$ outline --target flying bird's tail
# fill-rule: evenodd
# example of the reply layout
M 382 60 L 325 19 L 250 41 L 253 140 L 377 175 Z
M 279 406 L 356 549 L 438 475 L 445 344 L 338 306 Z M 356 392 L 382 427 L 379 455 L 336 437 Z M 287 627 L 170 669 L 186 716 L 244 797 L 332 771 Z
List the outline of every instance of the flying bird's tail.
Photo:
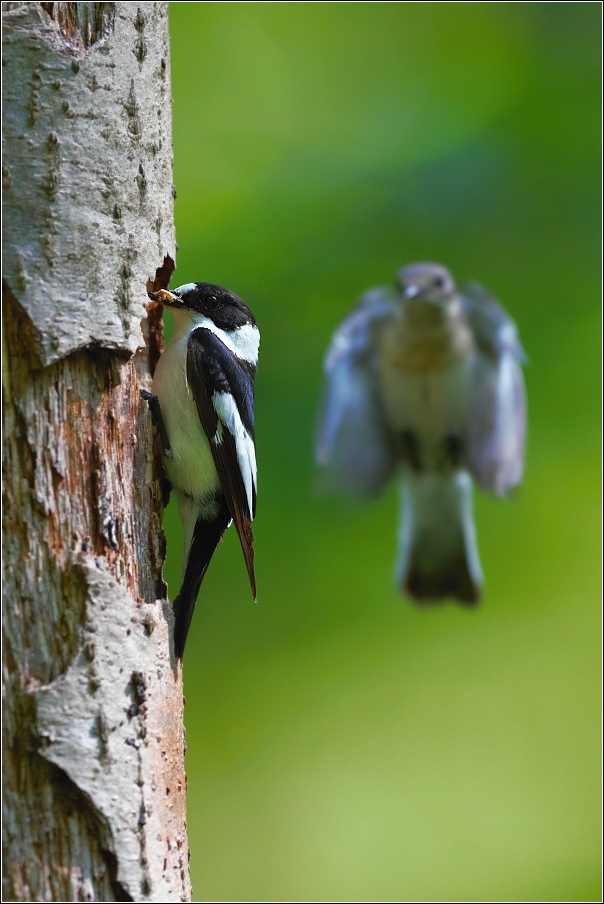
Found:
M 410 470 L 405 472 L 402 485 L 402 514 L 399 532 L 399 553 L 397 565 L 397 582 L 401 591 L 422 604 L 452 596 L 469 605 L 479 602 L 483 580 L 477 546 L 472 507 L 472 481 L 468 472 L 460 470 L 434 471 L 419 473 Z
M 225 531 L 231 521 L 231 515 L 225 500 L 222 500 L 218 516 L 209 522 L 198 518 L 195 524 L 186 563 L 181 589 L 173 604 L 175 617 L 174 636 L 175 652 L 176 658 L 182 660 L 187 636 L 191 622 L 200 586 L 214 552 L 222 539 Z

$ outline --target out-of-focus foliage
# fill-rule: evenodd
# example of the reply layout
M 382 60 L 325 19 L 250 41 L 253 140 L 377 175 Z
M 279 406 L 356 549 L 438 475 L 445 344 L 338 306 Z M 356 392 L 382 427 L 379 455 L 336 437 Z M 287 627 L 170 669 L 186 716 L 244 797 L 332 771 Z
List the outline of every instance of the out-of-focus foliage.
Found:
M 172 3 L 171 16 L 178 266 L 173 285 L 200 279 L 226 285 L 247 300 L 263 332 L 256 401 L 259 490 L 256 536 L 259 601 L 253 604 L 235 531 L 229 531 L 204 581 L 185 656 L 191 866 L 196 900 L 599 900 L 599 689 L 599 3 Z M 363 289 L 391 280 L 400 264 L 425 259 L 445 263 L 457 277 L 479 279 L 514 315 L 528 356 L 529 452 L 525 483 L 512 503 L 476 496 L 479 543 L 486 577 L 485 600 L 476 613 L 454 605 L 419 612 L 395 594 L 392 578 L 397 511 L 396 488 L 370 507 L 351 510 L 313 497 L 312 438 L 323 354 L 333 330 Z M 180 529 L 173 508 L 166 519 L 170 597 L 177 593 L 182 558 Z

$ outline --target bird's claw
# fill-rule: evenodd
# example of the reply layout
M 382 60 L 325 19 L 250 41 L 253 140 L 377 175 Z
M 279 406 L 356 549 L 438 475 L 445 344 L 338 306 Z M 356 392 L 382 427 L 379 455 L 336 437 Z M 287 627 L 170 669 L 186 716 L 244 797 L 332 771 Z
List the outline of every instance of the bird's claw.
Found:
M 153 424 L 156 428 L 160 436 L 164 456 L 169 459 L 173 459 L 173 452 L 170 445 L 159 402 L 158 396 L 144 389 L 140 389 L 140 395 L 142 399 L 148 403 Z

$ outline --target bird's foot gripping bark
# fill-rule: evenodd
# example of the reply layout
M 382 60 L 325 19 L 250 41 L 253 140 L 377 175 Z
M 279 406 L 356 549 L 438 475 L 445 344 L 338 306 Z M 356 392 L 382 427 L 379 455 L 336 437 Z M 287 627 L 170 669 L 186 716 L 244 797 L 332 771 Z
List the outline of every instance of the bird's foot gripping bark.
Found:
M 150 412 L 153 424 L 156 428 L 159 434 L 162 445 L 163 454 L 168 458 L 173 458 L 173 453 L 169 441 L 159 401 L 158 396 L 141 388 L 140 393 L 141 398 L 148 402 Z

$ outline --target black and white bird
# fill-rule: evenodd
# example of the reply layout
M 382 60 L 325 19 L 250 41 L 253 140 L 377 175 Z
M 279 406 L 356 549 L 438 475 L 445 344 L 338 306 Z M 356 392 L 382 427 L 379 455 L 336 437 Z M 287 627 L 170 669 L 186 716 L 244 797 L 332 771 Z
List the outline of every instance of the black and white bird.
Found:
M 481 286 L 472 282 L 458 292 L 449 270 L 434 263 L 417 263 L 400 269 L 394 289 L 378 288 L 368 291 L 334 334 L 325 362 L 325 391 L 316 444 L 316 458 L 321 470 L 323 491 L 362 497 L 377 495 L 392 476 L 400 477 L 402 512 L 398 537 L 397 583 L 401 591 L 421 603 L 453 596 L 468 605 L 479 601 L 483 581 L 472 509 L 472 477 L 482 489 L 503 496 L 522 481 L 526 428 L 526 397 L 521 365 L 524 356 L 513 320 Z
M 171 291 L 163 290 L 148 293 L 152 303 L 162 302 L 174 313 L 175 330 L 159 359 L 152 383 L 152 393 L 144 393 L 162 441 L 163 465 L 174 492 L 184 530 L 185 565 L 181 589 L 174 603 L 175 619 L 175 655 L 181 659 L 201 583 L 214 552 L 231 522 L 235 523 L 243 552 L 254 600 L 256 596 L 252 523 L 255 516 L 257 481 L 254 423 L 254 382 L 257 366 L 260 335 L 252 313 L 239 297 L 225 288 L 210 283 L 199 282 L 185 284 Z

